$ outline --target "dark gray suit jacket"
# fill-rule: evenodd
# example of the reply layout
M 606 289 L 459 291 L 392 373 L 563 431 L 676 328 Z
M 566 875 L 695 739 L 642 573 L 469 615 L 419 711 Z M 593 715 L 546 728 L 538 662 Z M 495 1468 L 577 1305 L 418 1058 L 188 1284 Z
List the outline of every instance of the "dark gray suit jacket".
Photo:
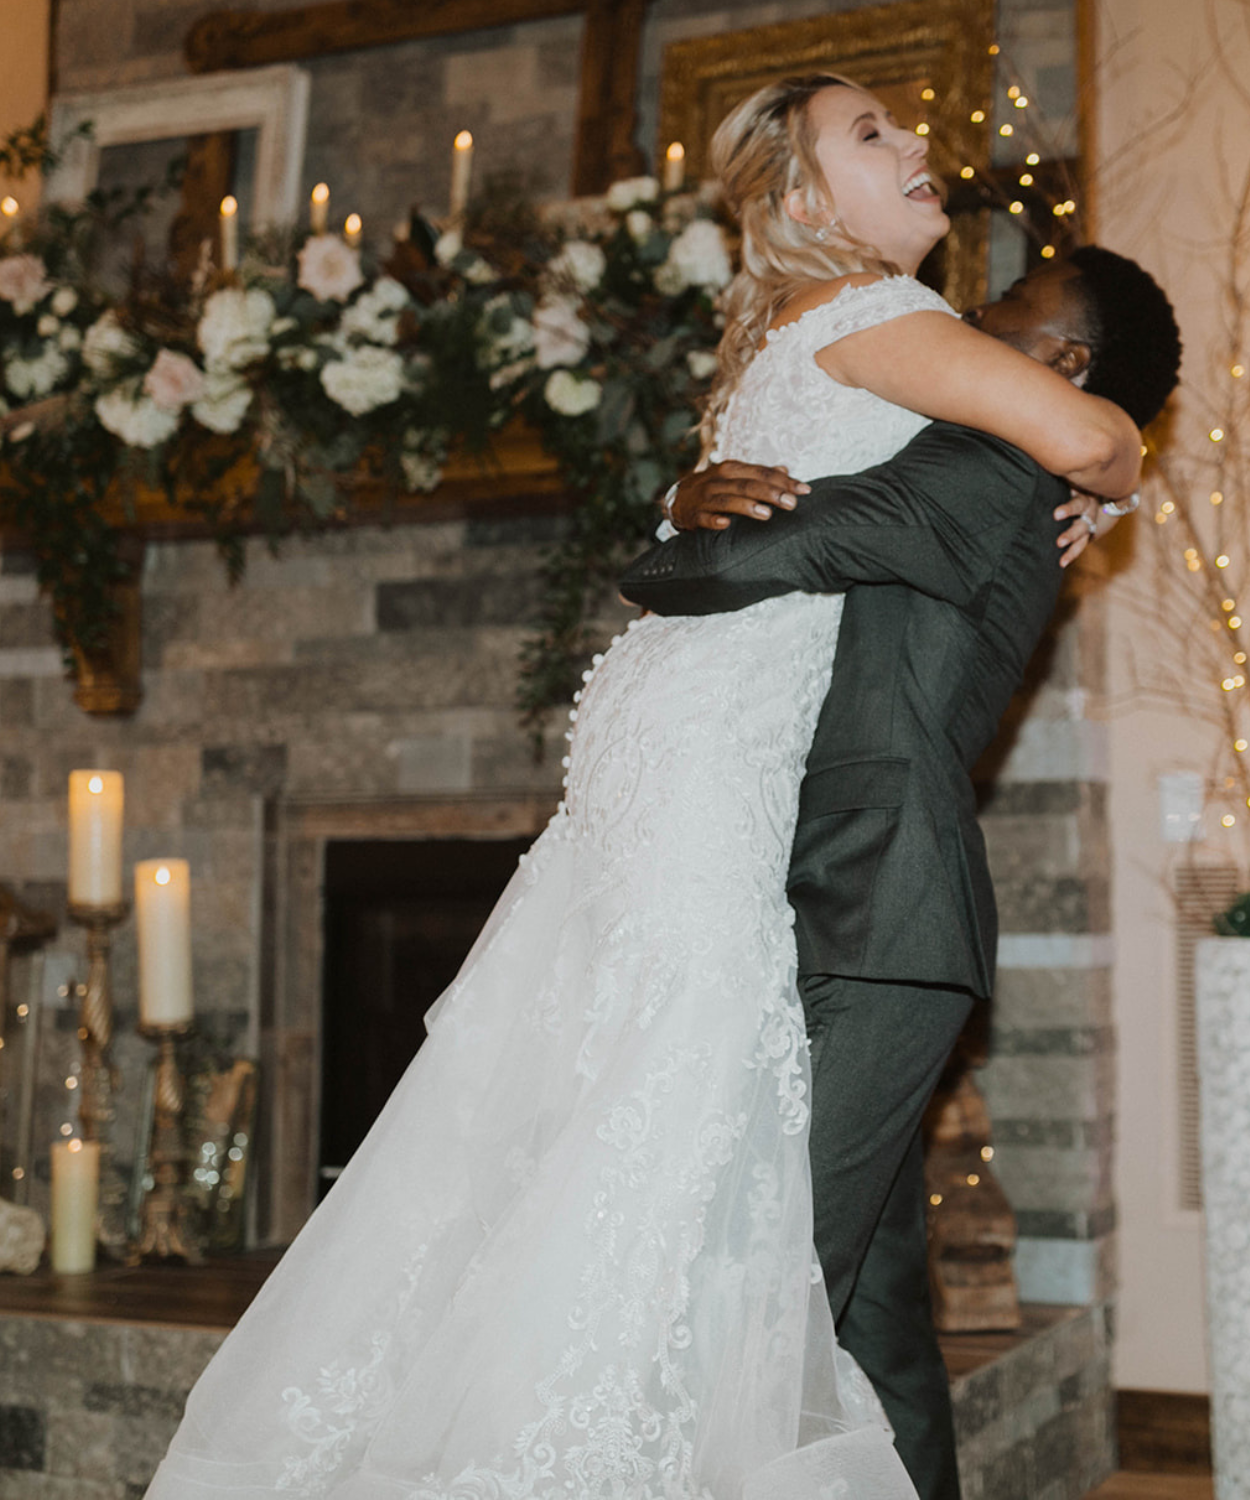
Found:
M 987 996 L 992 988 L 997 935 L 995 906 L 969 772 L 990 741 L 1053 610 L 1062 580 L 1053 514 L 1068 488 L 1011 445 L 968 429 L 934 422 L 888 463 L 858 475 L 818 480 L 794 512 L 777 512 L 768 523 L 737 521 L 724 532 L 692 531 L 650 549 L 623 576 L 622 591 L 631 601 L 662 614 L 703 614 L 735 610 L 777 594 L 848 591 L 832 679 L 809 756 L 788 884 L 803 972 L 962 988 Z

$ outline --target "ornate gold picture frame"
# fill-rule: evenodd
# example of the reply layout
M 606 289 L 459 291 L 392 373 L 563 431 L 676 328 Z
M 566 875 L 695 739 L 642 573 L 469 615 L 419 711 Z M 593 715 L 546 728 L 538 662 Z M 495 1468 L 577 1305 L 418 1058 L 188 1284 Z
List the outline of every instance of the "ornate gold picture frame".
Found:
M 789 74 L 822 71 L 840 72 L 880 95 L 905 125 L 930 122 L 931 162 L 949 184 L 969 165 L 980 175 L 990 167 L 990 142 L 986 124 L 972 120 L 974 111 L 990 111 L 993 82 L 994 0 L 904 0 L 894 3 L 673 43 L 664 51 L 659 120 L 659 156 L 670 141 L 683 142 L 688 179 L 706 177 L 708 152 L 714 128 L 737 103 L 762 86 Z M 954 216 L 951 231 L 927 277 L 959 309 L 985 299 L 988 212 L 979 209 Z

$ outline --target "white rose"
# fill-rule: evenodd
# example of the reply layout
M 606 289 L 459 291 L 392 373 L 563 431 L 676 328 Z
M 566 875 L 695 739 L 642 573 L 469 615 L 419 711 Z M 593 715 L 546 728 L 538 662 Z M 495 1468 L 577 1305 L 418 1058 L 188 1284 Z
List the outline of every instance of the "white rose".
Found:
M 383 277 L 370 289 L 361 294 L 345 311 L 340 322 L 340 331 L 345 334 L 358 336 L 380 345 L 392 345 L 397 341 L 399 312 L 410 303 L 408 293 L 402 285 L 389 277 Z
M 654 228 L 654 222 L 651 215 L 644 210 L 638 209 L 628 213 L 625 218 L 626 229 L 635 243 L 642 243 L 650 236 Z
M 491 299 L 482 308 L 482 326 L 487 344 L 491 363 L 511 360 L 533 351 L 535 336 L 533 325 L 513 312 L 511 299 L 505 294 Z
M 51 338 L 59 332 L 61 325 L 60 320 L 49 312 L 39 316 L 36 326 L 36 333 L 42 338 Z
M 606 199 L 608 208 L 614 212 L 625 213 L 637 204 L 654 201 L 659 195 L 659 185 L 656 178 L 649 176 L 642 176 L 618 181 L 609 188 Z
M 300 370 L 310 372 L 316 369 L 320 361 L 319 356 L 314 349 L 305 347 L 298 350 L 295 357 L 295 363 Z
M 59 318 L 65 318 L 74 310 L 78 303 L 78 293 L 70 286 L 61 286 L 54 294 L 50 304 L 52 312 Z
M 686 356 L 688 367 L 692 376 L 698 380 L 704 380 L 709 378 L 716 372 L 718 361 L 717 356 L 714 351 L 698 349 L 689 351 Z
M 96 398 L 94 409 L 101 424 L 130 447 L 150 449 L 171 438 L 178 426 L 179 420 L 178 414 L 161 410 L 150 397 L 140 396 L 136 399 L 125 387 L 119 387 Z
M 239 369 L 265 356 L 269 347 L 268 337 L 276 312 L 275 305 L 269 293 L 257 288 L 246 290 L 226 288 L 215 293 L 209 298 L 197 329 L 198 342 L 209 366 L 224 369 Z
M 72 352 L 78 349 L 83 343 L 83 337 L 79 330 L 72 324 L 63 324 L 58 337 L 58 344 L 65 351 Z
M 673 297 L 686 290 L 687 284 L 685 277 L 680 267 L 667 259 L 654 271 L 653 280 L 656 289 L 663 295 Z
M 323 388 L 334 401 L 353 415 L 358 416 L 396 400 L 403 389 L 403 360 L 395 351 L 368 346 L 352 349 L 342 360 L 331 361 L 322 369 L 320 377 Z
M 296 318 L 285 316 L 275 320 L 270 329 L 270 337 L 277 338 L 297 328 L 298 324 Z
M 434 246 L 434 255 L 439 264 L 445 267 L 449 267 L 464 247 L 460 231 L 452 229 L 443 232 L 439 237 Z
M 19 254 L 0 258 L 0 299 L 11 303 L 16 314 L 23 315 L 30 312 L 53 288 L 47 280 L 45 263 L 38 257 L 30 254 Z
M 335 235 L 312 236 L 305 242 L 298 255 L 298 285 L 309 291 L 320 300 L 344 301 L 364 282 L 359 252 Z
M 111 310 L 105 313 L 87 330 L 82 349 L 83 362 L 98 378 L 108 378 L 114 374 L 116 362 L 132 357 L 137 353 L 137 347 L 133 339 L 122 327 L 115 313 Z
M 577 364 L 583 358 L 589 347 L 591 338 L 589 326 L 579 316 L 577 305 L 568 298 L 550 295 L 540 302 L 534 313 L 534 343 L 536 362 L 540 368 Z
M 683 229 L 670 246 L 665 264 L 680 276 L 684 285 L 718 289 L 728 284 L 733 274 L 728 249 L 719 226 L 710 219 L 695 219 Z M 657 271 L 656 286 L 665 291 Z
M 602 388 L 597 381 L 587 378 L 580 378 L 571 371 L 562 369 L 554 371 L 545 384 L 544 396 L 549 406 L 560 414 L 572 417 L 578 416 L 596 408 L 601 400 Z
M 20 399 L 38 398 L 48 394 L 68 372 L 68 362 L 56 344 L 45 344 L 39 355 L 32 359 L 10 358 L 4 365 L 5 380 L 11 392 Z
M 251 403 L 253 392 L 249 384 L 236 374 L 226 369 L 208 370 L 204 395 L 191 406 L 191 413 L 197 422 L 208 429 L 221 434 L 232 434 L 238 430 Z
M 599 247 L 587 241 L 573 240 L 568 242 L 549 264 L 549 269 L 558 280 L 570 283 L 582 292 L 588 292 L 598 285 L 602 278 L 606 265 L 605 255 Z
M 203 373 L 187 355 L 162 348 L 144 378 L 143 390 L 163 411 L 178 412 L 184 407 L 201 399 L 206 393 L 206 382 Z

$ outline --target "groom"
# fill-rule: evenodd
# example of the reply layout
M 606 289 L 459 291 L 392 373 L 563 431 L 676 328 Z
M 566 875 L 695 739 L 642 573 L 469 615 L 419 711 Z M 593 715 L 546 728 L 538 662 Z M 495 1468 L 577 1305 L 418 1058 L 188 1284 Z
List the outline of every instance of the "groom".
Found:
M 815 480 L 809 493 L 782 471 L 729 462 L 685 478 L 670 506 L 675 525 L 693 529 L 644 553 L 623 576 L 625 597 L 663 615 L 730 611 L 784 593 L 848 591 L 830 687 L 807 763 L 788 884 L 796 919 L 801 988 L 811 1041 L 811 1136 L 816 1244 L 841 1342 L 871 1377 L 895 1429 L 897 1448 L 923 1500 L 959 1500 L 950 1393 L 929 1306 L 920 1120 L 972 1003 L 992 990 L 997 935 L 995 906 L 969 772 L 991 739 L 1052 612 L 1061 584 L 1055 511 L 1069 500 L 1067 488 L 1013 446 L 969 429 L 934 422 L 888 463 L 855 476 Z M 971 322 L 1124 408 L 1140 426 L 1153 419 L 1175 384 L 1181 347 L 1164 293 L 1135 263 L 1093 246 L 1031 272 L 999 301 L 967 315 Z M 764 525 L 728 525 L 729 514 L 768 517 L 772 505 L 786 505 Z

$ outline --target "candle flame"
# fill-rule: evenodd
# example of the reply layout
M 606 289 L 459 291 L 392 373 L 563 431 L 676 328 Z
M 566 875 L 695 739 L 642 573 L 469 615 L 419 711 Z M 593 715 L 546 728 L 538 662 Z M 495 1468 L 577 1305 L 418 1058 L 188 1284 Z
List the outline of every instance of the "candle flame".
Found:
M 156 883 L 160 885 L 167 885 L 171 879 L 171 873 L 167 866 L 161 865 L 155 872 L 153 877 Z
M 456 151 L 467 151 L 472 149 L 474 144 L 474 140 L 471 132 L 467 130 L 462 130 L 455 136 L 453 144 Z
M 0 201 L 0 213 L 7 217 L 13 217 L 18 214 L 20 207 L 18 201 L 11 195 L 5 195 Z
M 72 1153 L 82 1152 L 83 1144 L 80 1139 L 73 1139 L 68 1142 L 68 1150 Z
M 345 221 L 345 232 L 349 235 L 355 235 L 360 233 L 362 228 L 362 220 L 360 215 L 356 213 L 351 213 Z
M 685 156 L 684 145 L 679 141 L 673 141 L 668 147 L 666 153 L 667 160 L 672 161 L 683 161 Z
M 88 782 L 88 791 L 94 794 L 99 794 L 103 792 L 104 784 L 102 777 L 95 775 L 90 778 Z
M 229 218 L 233 217 L 237 214 L 239 205 L 237 200 L 233 195 L 228 195 L 221 201 L 220 210 L 221 217 Z
M 324 182 L 319 182 L 313 188 L 311 194 L 312 202 L 319 205 L 328 203 L 330 195 L 329 185 Z

